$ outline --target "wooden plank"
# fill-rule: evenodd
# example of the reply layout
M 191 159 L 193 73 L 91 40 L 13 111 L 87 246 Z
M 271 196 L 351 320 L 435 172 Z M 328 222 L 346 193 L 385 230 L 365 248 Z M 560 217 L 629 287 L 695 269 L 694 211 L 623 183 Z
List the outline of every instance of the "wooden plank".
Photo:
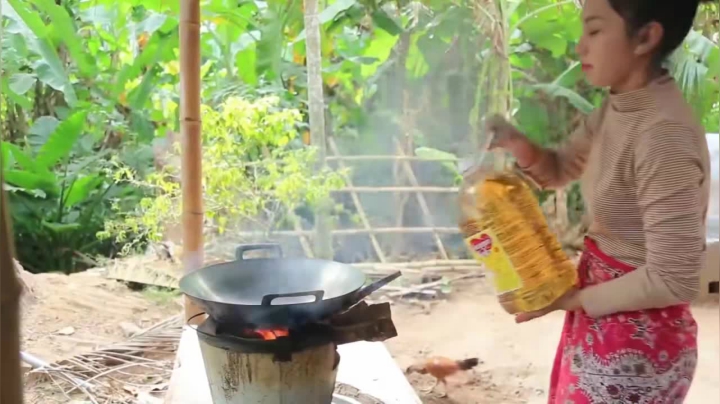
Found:
M 337 347 L 341 358 L 337 378 L 337 382 L 353 386 L 381 400 L 386 404 L 420 404 L 421 401 L 382 342 L 357 342 Z M 175 367 L 165 399 L 165 404 L 187 404 L 212 403 L 204 366 L 200 351 L 196 332 L 192 328 L 186 327 L 182 336 L 177 355 Z

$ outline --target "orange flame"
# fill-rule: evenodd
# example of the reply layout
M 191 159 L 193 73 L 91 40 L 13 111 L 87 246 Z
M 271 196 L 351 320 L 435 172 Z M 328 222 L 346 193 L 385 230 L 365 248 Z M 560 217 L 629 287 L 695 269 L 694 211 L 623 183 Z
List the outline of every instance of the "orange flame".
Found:
M 274 340 L 280 337 L 284 337 L 289 336 L 289 329 L 279 328 L 281 329 L 260 329 L 254 330 L 251 332 L 258 335 L 264 340 Z

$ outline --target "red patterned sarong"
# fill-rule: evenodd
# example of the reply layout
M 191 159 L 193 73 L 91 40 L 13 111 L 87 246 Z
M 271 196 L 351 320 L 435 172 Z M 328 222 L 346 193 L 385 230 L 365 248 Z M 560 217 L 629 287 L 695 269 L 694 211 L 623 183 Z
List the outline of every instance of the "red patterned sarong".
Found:
M 619 313 L 595 319 L 588 316 L 582 311 L 567 312 L 551 376 L 548 404 L 678 404 L 683 403 L 694 375 L 697 361 L 697 325 L 687 304 L 665 308 Z M 591 239 L 585 239 L 585 249 L 578 267 L 580 288 L 605 282 L 626 274 L 635 269 L 604 254 Z

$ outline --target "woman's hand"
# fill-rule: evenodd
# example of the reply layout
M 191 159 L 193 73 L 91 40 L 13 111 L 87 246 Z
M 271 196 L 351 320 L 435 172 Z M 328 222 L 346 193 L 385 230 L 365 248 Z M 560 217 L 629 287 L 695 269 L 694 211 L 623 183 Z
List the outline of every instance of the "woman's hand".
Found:
M 506 150 L 514 156 L 521 167 L 527 167 L 533 164 L 538 158 L 540 154 L 540 149 L 527 139 L 527 137 L 500 115 L 492 115 L 486 122 L 486 130 L 492 134 L 492 139 L 488 149 L 495 149 L 500 148 Z
M 552 312 L 560 310 L 567 311 L 575 311 L 581 309 L 582 305 L 580 299 L 579 289 L 573 288 L 549 306 L 541 310 L 530 312 L 517 314 L 515 318 L 516 323 L 523 323 L 545 315 Z

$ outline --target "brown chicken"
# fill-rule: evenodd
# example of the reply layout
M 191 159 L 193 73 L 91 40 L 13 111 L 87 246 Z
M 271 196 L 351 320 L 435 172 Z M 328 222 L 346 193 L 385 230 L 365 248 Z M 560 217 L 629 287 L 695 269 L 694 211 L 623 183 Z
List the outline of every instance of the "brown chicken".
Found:
M 479 358 L 471 358 L 463 360 L 454 360 L 443 357 L 430 357 L 422 363 L 410 366 L 405 373 L 430 374 L 436 378 L 435 384 L 428 390 L 431 391 L 436 387 L 438 383 L 442 383 L 447 390 L 447 385 L 446 378 L 458 372 L 470 370 L 479 364 Z

